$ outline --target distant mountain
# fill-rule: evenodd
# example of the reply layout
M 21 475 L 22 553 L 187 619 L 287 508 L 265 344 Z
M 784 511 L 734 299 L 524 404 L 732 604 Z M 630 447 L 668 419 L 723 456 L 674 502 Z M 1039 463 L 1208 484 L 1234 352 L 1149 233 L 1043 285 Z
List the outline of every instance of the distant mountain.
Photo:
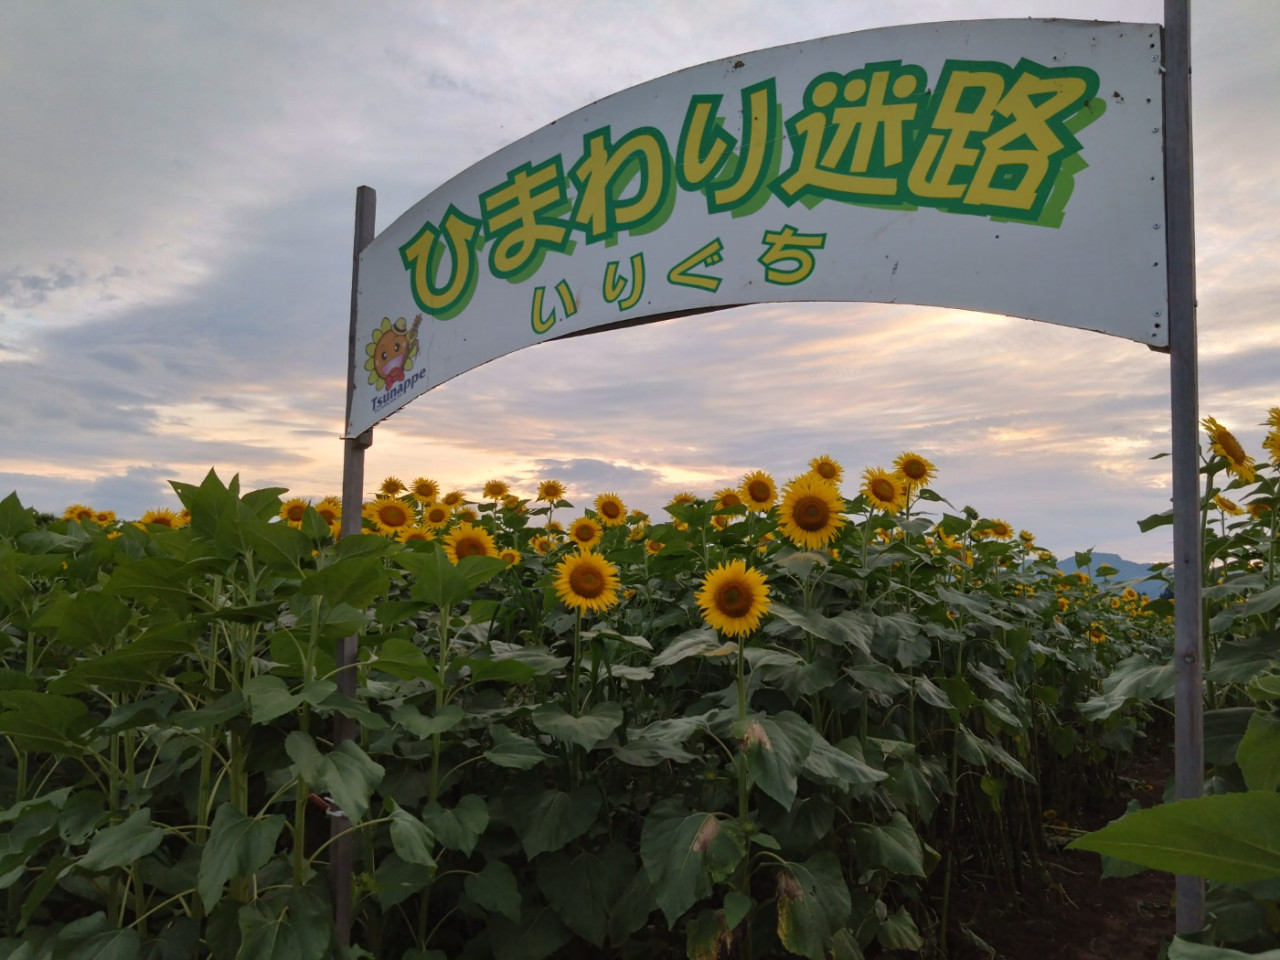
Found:
M 1123 586 L 1131 586 L 1140 593 L 1150 597 L 1158 597 L 1168 584 L 1150 571 L 1151 563 L 1140 563 L 1124 559 L 1116 554 L 1093 552 L 1092 561 L 1087 570 L 1094 579 L 1100 582 L 1108 582 Z M 1063 572 L 1072 572 L 1078 568 L 1074 556 L 1061 556 L 1059 560 L 1059 565 Z M 1119 572 L 1107 577 L 1099 576 L 1098 569 L 1105 566 L 1113 568 Z

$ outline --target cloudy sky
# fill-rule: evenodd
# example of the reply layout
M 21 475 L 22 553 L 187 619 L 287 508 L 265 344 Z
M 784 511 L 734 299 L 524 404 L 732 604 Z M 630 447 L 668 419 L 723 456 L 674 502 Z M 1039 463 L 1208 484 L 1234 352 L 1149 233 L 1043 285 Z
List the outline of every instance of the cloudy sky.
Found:
M 128 517 L 175 502 L 167 481 L 197 482 L 211 466 L 250 487 L 279 485 L 311 498 L 340 492 L 354 193 L 361 183 L 377 189 L 379 231 L 426 194 L 486 155 L 595 99 L 690 65 L 814 37 L 909 22 L 1027 16 L 1159 22 L 1162 3 L 1005 0 L 878 2 L 653 2 L 173 3 L 0 2 L 0 489 L 50 513 L 78 501 Z M 837 457 L 853 475 L 912 449 L 938 465 L 940 494 L 1031 531 L 1059 554 L 1091 547 L 1143 561 L 1169 557 L 1168 529 L 1140 535 L 1135 522 L 1169 506 L 1169 434 L 1169 358 L 1130 341 L 1024 320 L 909 305 L 758 305 L 529 348 L 450 381 L 375 428 L 365 472 L 368 492 L 388 473 L 475 491 L 490 476 L 529 492 L 540 478 L 562 479 L 580 506 L 607 489 L 650 511 L 684 488 L 705 495 L 758 467 L 786 480 L 818 453 Z M 1201 0 L 1192 12 L 1201 410 L 1231 427 L 1256 455 L 1267 408 L 1280 403 L 1280 194 L 1274 177 L 1280 145 L 1279 5 L 1269 0 Z

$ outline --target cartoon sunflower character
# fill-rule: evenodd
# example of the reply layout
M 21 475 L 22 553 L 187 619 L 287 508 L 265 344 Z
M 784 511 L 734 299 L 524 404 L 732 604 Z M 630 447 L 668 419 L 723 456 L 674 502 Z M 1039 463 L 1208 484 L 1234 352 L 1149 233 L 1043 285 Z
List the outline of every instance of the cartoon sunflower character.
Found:
M 418 331 L 423 317 L 419 313 L 414 319 L 412 327 L 407 328 L 406 320 L 402 317 L 393 321 L 384 317 L 381 323 L 373 332 L 371 341 L 366 346 L 367 359 L 364 366 L 369 372 L 368 382 L 377 388 L 389 389 L 396 383 L 405 379 L 406 372 L 412 369 L 419 348 Z

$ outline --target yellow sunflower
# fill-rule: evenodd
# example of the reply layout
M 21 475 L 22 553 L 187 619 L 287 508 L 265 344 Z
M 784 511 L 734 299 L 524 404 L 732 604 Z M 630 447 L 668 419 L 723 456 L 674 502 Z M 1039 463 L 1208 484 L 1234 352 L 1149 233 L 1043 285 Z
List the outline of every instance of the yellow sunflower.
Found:
M 152 509 L 143 514 L 139 521 L 142 525 L 152 524 L 175 528 L 182 526 L 179 515 L 166 508 Z
M 564 486 L 559 480 L 542 480 L 538 487 L 536 499 L 539 501 L 554 503 L 564 499 L 566 491 Z
M 1262 443 L 1263 448 L 1267 451 L 1270 459 L 1275 465 L 1280 465 L 1280 428 L 1276 428 L 1268 432 Z
M 470 556 L 497 556 L 497 550 L 492 536 L 483 527 L 476 527 L 467 522 L 463 522 L 447 534 L 444 541 L 446 554 L 452 563 L 457 564 L 462 558 Z
M 843 467 L 838 461 L 826 455 L 822 455 L 813 458 L 809 462 L 810 472 L 833 484 L 838 484 L 843 478 Z
M 806 549 L 822 549 L 834 539 L 845 522 L 841 514 L 844 502 L 836 486 L 813 472 L 796 477 L 784 488 L 782 501 L 778 508 L 780 518 L 779 529 L 797 546 Z
M 342 513 L 341 499 L 331 496 L 325 498 L 315 505 L 315 509 L 320 516 L 328 525 L 340 521 Z
M 537 554 L 542 555 L 546 555 L 552 548 L 552 544 L 550 538 L 543 536 L 533 536 L 529 543 L 530 548 Z
M 757 470 L 744 475 L 738 489 L 742 502 L 751 509 L 762 512 L 767 511 L 773 506 L 777 498 L 777 492 L 775 484 L 771 476 L 763 471 Z
M 1256 476 L 1254 458 L 1248 455 L 1233 434 L 1212 417 L 1207 417 L 1202 422 L 1210 440 L 1214 452 L 1227 460 L 1227 471 L 1248 483 L 1255 482 Z
M 717 510 L 742 505 L 743 500 L 738 490 L 734 488 L 724 488 L 714 493 L 715 501 L 715 506 Z
M 649 528 L 646 523 L 640 522 L 630 529 L 627 538 L 629 542 L 643 542 L 647 537 Z
M 96 513 L 91 507 L 77 503 L 67 507 L 62 516 L 62 520 L 74 520 L 86 523 L 95 520 Z
M 96 511 L 93 518 L 95 523 L 102 525 L 107 525 L 116 522 L 116 515 L 114 511 L 108 510 Z
M 923 486 L 936 476 L 936 467 L 929 461 L 920 455 L 910 452 L 904 452 L 894 460 L 895 471 L 907 481 L 909 486 L 914 487 Z
M 602 612 L 617 604 L 619 580 L 616 566 L 596 553 L 587 549 L 567 556 L 557 565 L 554 586 L 557 597 L 569 607 L 580 612 Z
M 502 497 L 502 504 L 504 509 L 518 514 L 522 514 L 526 512 L 525 505 L 525 501 L 515 495 L 507 494 Z
M 656 555 L 666 546 L 662 542 L 655 540 L 648 540 L 646 543 L 646 552 L 651 555 Z
M 603 526 L 594 519 L 584 516 L 572 522 L 569 526 L 568 531 L 569 539 L 582 550 L 590 550 L 602 541 L 603 533 Z
M 499 551 L 498 556 L 509 566 L 514 566 L 520 563 L 521 557 L 521 553 L 513 548 L 505 548 Z
M 1221 495 L 1214 495 L 1214 502 L 1223 513 L 1233 516 L 1242 516 L 1246 511 L 1233 501 L 1226 497 Z
M 420 476 L 414 480 L 410 489 L 412 494 L 420 503 L 429 504 L 438 498 L 440 491 L 439 486 L 435 480 Z
M 422 525 L 430 529 L 438 530 L 448 526 L 452 515 L 451 509 L 442 502 L 434 502 L 427 505 L 422 511 Z
M 424 526 L 410 526 L 402 529 L 399 534 L 399 538 L 402 542 L 417 541 L 427 542 L 434 541 L 436 536 L 434 530 Z
M 378 532 L 384 535 L 393 536 L 399 531 L 412 525 L 414 518 L 406 505 L 394 497 L 384 496 L 365 504 L 363 508 L 363 516 L 373 524 Z
M 743 560 L 733 560 L 717 567 L 708 573 L 695 598 L 704 620 L 715 629 L 730 637 L 749 635 L 756 630 L 770 606 L 769 591 L 764 574 L 759 570 L 748 568 Z
M 393 497 L 407 489 L 402 481 L 393 476 L 388 476 L 383 481 L 378 491 L 382 497 Z
M 564 526 L 558 521 L 549 521 L 545 526 L 546 533 L 550 536 L 558 537 L 564 535 Z
M 597 516 L 603 525 L 610 527 L 623 525 L 626 521 L 627 512 L 623 502 L 616 493 L 603 493 L 596 497 L 594 505 Z
M 667 504 L 668 507 L 684 504 L 693 504 L 697 502 L 697 497 L 689 491 L 682 491 L 675 494 Z
M 1012 539 L 1014 535 L 1014 531 L 1010 524 L 1002 520 L 996 519 L 987 521 L 984 527 L 986 534 L 991 538 L 1002 541 L 1007 541 Z
M 454 490 L 447 493 L 441 498 L 441 502 L 452 509 L 459 507 L 467 502 L 465 492 L 458 490 Z
M 479 515 L 476 510 L 468 506 L 464 506 L 457 511 L 458 517 L 463 521 L 474 524 L 479 521 Z
M 491 479 L 484 484 L 482 495 L 485 499 L 500 499 L 508 494 L 509 490 L 508 486 L 504 481 L 497 479 Z
M 1280 430 L 1280 406 L 1269 408 L 1266 424 L 1274 429 Z
M 291 526 L 300 527 L 309 503 L 306 499 L 299 498 L 291 498 L 283 503 L 278 515 Z
M 1106 635 L 1101 625 L 1096 622 L 1090 624 L 1089 634 L 1089 638 L 1092 643 L 1099 644 L 1106 641 Z
M 895 514 L 906 504 L 906 491 L 901 479 L 879 468 L 868 468 L 863 475 L 864 482 L 861 491 L 875 508 Z

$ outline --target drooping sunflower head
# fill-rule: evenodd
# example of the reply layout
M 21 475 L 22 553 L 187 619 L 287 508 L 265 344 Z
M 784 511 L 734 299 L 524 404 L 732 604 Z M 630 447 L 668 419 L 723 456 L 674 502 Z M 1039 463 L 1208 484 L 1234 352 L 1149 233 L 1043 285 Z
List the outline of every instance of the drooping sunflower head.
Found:
M 812 458 L 809 462 L 810 472 L 833 484 L 838 484 L 843 478 L 843 467 L 839 462 L 826 454 Z
M 744 476 L 739 486 L 738 491 L 743 503 L 753 510 L 762 512 L 767 511 L 773 506 L 777 498 L 777 491 L 772 477 L 764 471 L 757 470 L 749 473 Z
M 152 524 L 174 528 L 181 527 L 180 517 L 174 512 L 166 508 L 158 508 L 146 512 L 140 517 L 139 524 Z
M 580 612 L 602 612 L 617 604 L 619 580 L 616 566 L 593 551 L 583 550 L 568 555 L 556 566 L 554 588 L 557 597 L 569 607 Z
M 323 499 L 318 503 L 313 505 L 320 517 L 328 524 L 332 524 L 341 520 L 342 508 L 341 499 L 330 496 Z
M 1244 514 L 1245 510 L 1232 500 L 1220 494 L 1214 496 L 1214 500 L 1219 510 L 1228 515 L 1235 516 L 1240 516 Z
M 513 548 L 505 548 L 499 551 L 498 556 L 509 566 L 513 566 L 518 565 L 521 559 L 521 553 Z
M 462 559 L 469 556 L 497 556 L 497 550 L 493 539 L 487 530 L 464 521 L 448 533 L 444 540 L 446 556 L 455 565 Z
M 508 494 L 509 490 L 508 486 L 505 481 L 498 479 L 490 479 L 484 484 L 482 495 L 485 499 L 500 499 Z
M 389 476 L 383 480 L 379 490 L 380 495 L 384 497 L 393 497 L 406 490 L 405 485 L 397 477 Z
M 734 560 L 720 565 L 709 572 L 696 595 L 696 602 L 704 619 L 710 626 L 724 634 L 732 637 L 749 635 L 756 630 L 770 606 L 769 591 L 764 574 L 759 570 L 747 567 L 743 560 Z
M 1254 458 L 1248 455 L 1233 434 L 1212 417 L 1206 417 L 1203 421 L 1203 425 L 1208 435 L 1213 451 L 1227 461 L 1226 468 L 1228 472 L 1248 483 L 1254 482 L 1256 475 Z
M 897 473 L 903 477 L 911 488 L 924 486 L 936 476 L 936 468 L 929 460 L 917 454 L 910 452 L 904 452 L 894 460 L 894 466 Z
M 590 550 L 602 541 L 603 535 L 603 526 L 595 520 L 589 517 L 584 516 L 570 523 L 568 530 L 569 539 L 582 550 Z
M 626 521 L 627 511 L 620 497 L 614 493 L 603 493 L 595 498 L 594 505 L 595 511 L 601 523 L 606 527 L 622 526 Z
M 796 546 L 811 550 L 823 549 L 836 537 L 845 520 L 842 514 L 844 502 L 836 486 L 814 473 L 808 473 L 791 480 L 784 489 L 782 501 L 778 508 L 780 529 Z
M 863 478 L 864 482 L 861 490 L 873 508 L 895 514 L 905 506 L 907 493 L 904 485 L 898 477 L 879 468 L 869 468 L 864 471 Z
M 420 476 L 414 480 L 410 489 L 412 494 L 420 503 L 427 504 L 436 500 L 440 492 L 439 486 L 435 480 Z
M 291 498 L 283 503 L 278 515 L 289 524 L 295 527 L 300 527 L 310 501 L 300 498 Z
M 543 502 L 554 503 L 564 499 L 566 491 L 564 485 L 558 480 L 551 479 L 541 481 L 538 487 L 536 500 Z
M 93 508 L 85 505 L 76 503 L 67 507 L 62 516 L 62 520 L 74 520 L 83 523 L 87 523 L 95 520 L 96 513 Z
M 384 535 L 393 536 L 399 531 L 413 524 L 414 518 L 408 506 L 392 496 L 384 496 L 364 505 L 363 516 L 372 523 L 377 531 Z

